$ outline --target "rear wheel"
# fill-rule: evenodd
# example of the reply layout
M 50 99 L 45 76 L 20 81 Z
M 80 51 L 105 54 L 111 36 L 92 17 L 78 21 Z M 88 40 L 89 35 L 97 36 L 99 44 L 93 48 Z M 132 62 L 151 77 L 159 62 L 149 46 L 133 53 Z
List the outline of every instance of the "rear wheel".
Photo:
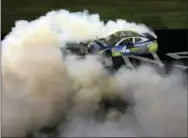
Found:
M 103 52 L 103 56 L 107 58 L 108 58 L 112 57 L 112 53 L 111 50 L 107 50 Z

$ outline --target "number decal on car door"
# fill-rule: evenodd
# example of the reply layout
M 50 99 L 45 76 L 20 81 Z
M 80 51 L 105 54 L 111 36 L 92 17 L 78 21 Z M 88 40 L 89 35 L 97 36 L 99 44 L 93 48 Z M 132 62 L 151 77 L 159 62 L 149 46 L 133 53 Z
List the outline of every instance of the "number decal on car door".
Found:
M 127 52 L 126 51 L 126 47 L 125 45 L 121 51 L 123 53 Z

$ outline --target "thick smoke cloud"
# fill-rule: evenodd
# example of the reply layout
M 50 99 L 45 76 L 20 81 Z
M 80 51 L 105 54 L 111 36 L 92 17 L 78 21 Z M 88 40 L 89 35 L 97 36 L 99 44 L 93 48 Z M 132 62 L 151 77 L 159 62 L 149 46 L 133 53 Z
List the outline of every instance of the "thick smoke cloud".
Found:
M 62 10 L 50 12 L 36 20 L 30 22 L 26 21 L 17 21 L 15 26 L 2 42 L 3 49 L 2 56 L 2 136 L 25 136 L 32 133 L 36 136 L 50 136 L 50 134 L 40 132 L 41 128 L 53 126 L 57 124 L 55 136 L 187 136 L 187 89 L 186 74 L 178 71 L 173 71 L 162 77 L 153 67 L 147 66 L 142 66 L 137 69 L 132 71 L 122 68 L 114 74 L 109 74 L 95 56 L 87 56 L 86 59 L 79 60 L 73 55 L 63 60 L 60 48 L 70 41 L 77 42 L 84 40 L 94 39 L 97 37 L 102 37 L 119 30 L 132 30 L 140 33 L 147 32 L 155 35 L 149 28 L 142 24 L 129 23 L 124 20 L 110 21 L 105 24 L 102 22 L 97 14 L 92 15 L 85 12 L 70 13 L 69 11 Z M 101 108 L 98 103 L 105 98 L 111 98 L 119 96 L 130 103 L 126 113 L 122 113 L 112 108 L 102 120 L 96 118 L 100 113 L 98 112 Z

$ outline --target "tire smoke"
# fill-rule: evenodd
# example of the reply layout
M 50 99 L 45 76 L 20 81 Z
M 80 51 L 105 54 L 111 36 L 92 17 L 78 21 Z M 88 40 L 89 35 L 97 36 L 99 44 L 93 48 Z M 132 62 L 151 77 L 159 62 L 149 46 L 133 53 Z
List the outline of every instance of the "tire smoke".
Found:
M 15 26 L 2 42 L 2 136 L 13 136 L 20 137 L 32 134 L 35 136 L 77 136 L 81 137 L 98 136 L 187 136 L 187 88 L 185 80 L 186 76 L 184 72 L 173 70 L 165 76 L 162 76 L 152 67 L 144 65 L 135 70 L 130 70 L 122 68 L 114 74 L 109 74 L 95 56 L 87 56 L 86 59 L 79 60 L 73 55 L 64 60 L 60 48 L 64 46 L 66 42 L 79 42 L 83 40 L 95 39 L 97 37 L 104 37 L 118 30 L 129 30 L 136 31 L 140 33 L 148 32 L 155 36 L 151 30 L 143 24 L 129 23 L 124 20 L 110 21 L 106 23 L 102 22 L 98 14 L 89 14 L 87 11 L 74 13 L 64 10 L 50 12 L 36 20 L 30 22 L 22 20 L 16 22 Z M 101 121 L 95 117 L 101 114 L 97 111 L 102 108 L 98 105 L 103 98 L 112 98 L 121 96 L 124 101 L 128 101 L 130 105 L 124 114 L 115 109 L 110 109 Z M 55 133 L 50 133 L 42 132 L 44 127 L 55 127 Z

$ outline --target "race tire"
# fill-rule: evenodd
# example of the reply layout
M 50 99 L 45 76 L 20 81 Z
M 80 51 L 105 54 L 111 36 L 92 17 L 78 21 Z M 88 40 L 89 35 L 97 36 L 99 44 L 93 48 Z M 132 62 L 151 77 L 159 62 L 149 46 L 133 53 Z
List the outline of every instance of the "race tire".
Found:
M 106 57 L 112 57 L 112 53 L 111 50 L 107 50 L 103 52 L 103 56 Z

